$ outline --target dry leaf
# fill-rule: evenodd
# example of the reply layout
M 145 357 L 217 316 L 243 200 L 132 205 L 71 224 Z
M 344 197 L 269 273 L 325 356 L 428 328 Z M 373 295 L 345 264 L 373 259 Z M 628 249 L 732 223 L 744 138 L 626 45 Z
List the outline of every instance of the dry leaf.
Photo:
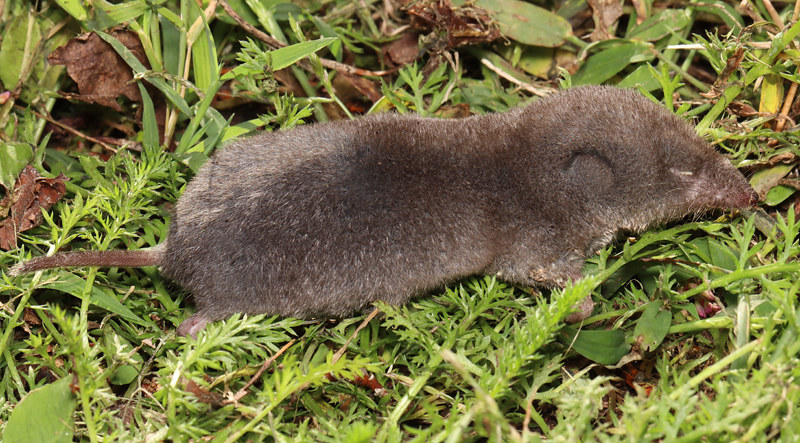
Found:
M 420 51 L 418 42 L 419 38 L 419 34 L 415 32 L 407 32 L 397 39 L 389 43 L 382 48 L 384 59 L 387 65 L 394 66 L 404 65 L 414 61 L 420 56 Z
M 185 387 L 186 391 L 194 395 L 197 399 L 199 401 L 203 403 L 208 404 L 215 408 L 221 406 L 223 398 L 220 394 L 210 391 L 204 389 L 191 380 L 189 380 Z
M 623 12 L 622 6 L 619 0 L 587 0 L 593 11 L 595 26 L 595 30 L 591 33 L 590 38 L 592 42 L 611 39 L 615 37 L 609 30 L 619 18 Z
M 438 35 L 444 35 L 441 39 L 445 45 L 445 50 L 465 45 L 491 42 L 500 36 L 499 29 L 486 11 L 474 6 L 454 7 L 449 0 L 424 1 L 412 1 L 407 4 L 407 13 L 412 16 L 415 26 L 419 28 L 434 32 Z
M 56 49 L 48 57 L 48 63 L 55 65 L 65 65 L 69 76 L 77 83 L 80 94 L 63 94 L 68 98 L 72 98 L 88 102 L 95 102 L 119 111 L 123 110 L 115 100 L 121 95 L 137 102 L 141 101 L 141 96 L 137 85 L 132 82 L 133 76 L 131 69 L 109 44 L 92 32 L 71 39 L 67 44 Z M 110 33 L 132 52 L 143 64 L 148 65 L 140 40 L 134 32 L 121 30 Z
M 343 72 L 341 72 L 337 75 L 348 82 L 354 89 L 368 98 L 373 104 L 382 98 L 382 94 L 379 87 L 372 80 L 359 76 L 350 75 Z
M 28 164 L 18 178 L 14 188 L 0 203 L 0 216 L 7 217 L 0 221 L 0 248 L 4 250 L 16 249 L 17 234 L 39 225 L 42 221 L 41 209 L 47 210 L 56 202 L 62 198 L 66 190 L 65 182 L 70 180 L 62 174 L 52 179 L 41 177 L 36 169 Z

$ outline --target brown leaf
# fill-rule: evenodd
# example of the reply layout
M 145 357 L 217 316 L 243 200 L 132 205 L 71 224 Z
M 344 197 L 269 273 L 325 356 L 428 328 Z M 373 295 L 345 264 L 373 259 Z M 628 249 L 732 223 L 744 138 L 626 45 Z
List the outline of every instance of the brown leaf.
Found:
M 642 0 L 632 0 L 632 3 L 636 12 L 636 24 L 639 25 L 644 22 L 644 20 L 648 17 L 647 10 L 647 4 Z
M 356 90 L 368 98 L 373 103 L 377 102 L 382 96 L 380 89 L 373 81 L 360 76 L 356 76 L 340 72 L 338 76 L 345 80 Z
M 622 4 L 617 0 L 587 0 L 594 13 L 595 29 L 591 34 L 590 38 L 592 42 L 611 39 L 615 37 L 609 30 L 623 13 Z
M 42 324 L 41 320 L 34 310 L 29 307 L 25 307 L 23 311 L 23 321 L 28 325 L 40 326 Z
M 743 61 L 745 54 L 743 47 L 738 47 L 726 60 L 726 65 L 708 92 L 699 94 L 702 96 L 710 99 L 714 99 L 722 95 L 727 84 L 731 74 L 738 69 L 741 62 Z
M 28 164 L 18 178 L 14 188 L 0 203 L 0 215 L 8 217 L 0 221 L 0 249 L 9 250 L 16 248 L 17 234 L 39 225 L 42 221 L 41 209 L 47 210 L 56 202 L 61 199 L 66 190 L 65 182 L 70 180 L 62 174 L 52 179 L 41 177 L 36 169 Z
M 223 398 L 220 394 L 206 390 L 201 387 L 191 380 L 189 380 L 185 387 L 186 391 L 192 394 L 196 397 L 198 401 L 208 404 L 215 408 L 221 406 Z
M 56 49 L 48 57 L 48 63 L 55 65 L 65 65 L 69 76 L 77 83 L 80 94 L 63 94 L 68 98 L 72 98 L 88 102 L 95 102 L 119 111 L 123 110 L 115 100 L 120 96 L 124 96 L 133 101 L 141 101 L 141 96 L 137 85 L 132 82 L 133 77 L 131 69 L 109 44 L 92 32 L 71 39 L 67 44 Z M 147 65 L 145 54 L 139 38 L 134 32 L 122 30 L 112 31 L 111 35 L 116 38 L 132 52 L 140 62 Z
M 382 397 L 388 394 L 386 390 L 382 384 L 377 380 L 374 374 L 368 373 L 364 370 L 363 375 L 356 375 L 353 379 L 353 383 L 358 386 L 369 389 L 377 396 Z
M 791 152 L 783 152 L 785 153 L 778 154 L 769 158 L 768 160 L 769 164 L 774 165 L 781 163 L 788 164 L 793 163 L 797 161 L 797 155 Z
M 411 15 L 415 26 L 444 36 L 439 40 L 445 45 L 445 49 L 451 49 L 459 46 L 489 42 L 497 39 L 500 35 L 499 29 L 486 11 L 480 8 L 465 5 L 459 7 L 453 6 L 449 0 L 427 0 L 413 1 L 407 3 L 407 13 Z
M 389 43 L 382 48 L 384 59 L 388 65 L 393 66 L 404 65 L 417 59 L 420 55 L 420 51 L 418 42 L 419 38 L 419 34 L 415 32 L 407 32 L 397 39 Z
M 749 117 L 758 116 L 759 112 L 754 109 L 753 107 L 746 103 L 739 101 L 734 101 L 729 104 L 727 109 L 735 115 L 742 117 Z

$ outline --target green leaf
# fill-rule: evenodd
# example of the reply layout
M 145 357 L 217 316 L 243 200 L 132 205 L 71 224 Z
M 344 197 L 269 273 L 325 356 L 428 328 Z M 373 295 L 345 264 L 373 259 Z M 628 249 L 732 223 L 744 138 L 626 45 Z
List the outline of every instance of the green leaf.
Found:
M 263 30 L 278 40 L 285 43 L 288 42 L 280 26 L 277 22 L 274 11 L 277 1 L 271 0 L 266 1 L 258 0 L 245 0 L 249 8 L 257 17 L 258 23 Z M 302 14 L 301 10 L 298 14 Z
M 642 64 L 636 68 L 636 69 L 617 84 L 618 87 L 623 88 L 640 88 L 646 91 L 651 92 L 658 89 L 660 86 L 658 79 L 654 77 L 651 71 L 651 67 L 646 64 Z
M 145 149 L 156 150 L 159 146 L 159 132 L 153 103 L 142 82 L 137 83 L 142 99 L 142 133 L 143 131 L 142 144 Z
M 778 205 L 797 192 L 797 189 L 790 186 L 784 185 L 777 185 L 768 191 L 764 203 L 769 206 L 773 206 Z
M 574 85 L 593 84 L 599 84 L 609 79 L 623 70 L 631 63 L 649 60 L 653 58 L 651 45 L 645 43 L 635 42 L 626 42 L 601 51 L 591 55 L 572 78 Z
M 39 23 L 35 19 L 33 12 L 28 15 L 16 18 L 8 23 L 3 33 L 2 43 L 0 47 L 0 80 L 6 90 L 13 90 L 18 83 L 27 81 L 30 71 L 25 74 L 25 78 L 21 78 L 27 65 L 38 61 L 31 60 L 37 45 L 42 37 Z
M 45 149 L 46 162 L 50 169 L 51 173 L 55 174 L 62 173 L 68 174 L 71 173 L 81 173 L 84 171 L 82 166 L 78 160 L 62 152 L 52 148 Z M 2 170 L 2 166 L 0 166 L 0 170 Z
M 684 243 L 689 247 L 686 250 L 686 260 L 693 262 L 698 262 L 707 263 L 719 268 L 727 270 L 736 270 L 737 264 L 734 251 L 728 246 L 711 237 L 700 237 Z M 717 276 L 724 274 L 718 271 L 714 271 L 710 274 Z
M 221 86 L 223 81 L 218 80 L 211 85 L 206 92 L 206 94 L 201 101 L 192 106 L 193 115 L 174 152 L 180 154 L 186 153 L 194 144 L 198 143 L 205 132 L 213 126 L 224 125 L 224 120 L 218 112 L 210 107 L 215 95 Z M 211 117 L 209 120 L 205 117 Z
M 285 21 L 289 19 L 290 16 L 296 17 L 300 17 L 303 15 L 304 9 L 297 5 L 288 2 L 280 1 L 276 1 L 274 6 L 270 7 L 275 20 Z M 308 8 L 309 7 L 314 7 L 309 4 Z M 251 4 L 254 2 L 251 0 Z
M 524 50 L 518 64 L 519 68 L 530 74 L 534 75 L 540 78 L 548 78 L 553 68 L 555 50 L 550 48 L 536 47 L 529 47 Z
M 250 120 L 226 127 L 221 141 L 225 141 L 255 131 L 267 123 L 263 118 L 256 118 Z
M 316 40 L 308 41 L 299 43 L 269 52 L 271 61 L 270 70 L 276 70 L 283 69 L 329 45 L 338 40 L 337 38 L 322 38 Z M 238 76 L 261 73 L 247 66 L 241 65 L 222 76 L 222 80 L 230 80 Z
M 97 285 L 93 285 L 89 296 L 90 302 L 94 305 L 118 315 L 134 323 L 148 327 L 149 323 L 143 320 L 119 302 L 116 298 L 105 291 Z M 75 296 L 81 299 L 86 283 L 86 281 L 74 274 L 66 272 L 62 272 L 57 281 L 48 283 L 40 287 L 61 291 Z
M 779 164 L 772 167 L 761 169 L 755 172 L 750 179 L 750 184 L 759 196 L 765 195 L 783 179 L 789 172 L 795 168 L 796 164 Z
M 668 310 L 662 310 L 663 303 L 657 300 L 649 303 L 642 314 L 634 330 L 634 336 L 637 340 L 641 338 L 642 349 L 650 350 L 651 351 L 658 347 L 666 336 L 672 321 L 672 312 Z
M 692 20 L 690 12 L 685 9 L 666 9 L 650 17 L 640 24 L 634 27 L 628 35 L 627 38 L 634 40 L 645 41 L 654 41 L 688 26 Z
M 631 346 L 626 343 L 624 331 L 618 330 L 579 330 L 570 326 L 564 326 L 559 332 L 559 340 L 566 346 L 570 346 L 579 354 L 593 361 L 606 365 L 612 365 L 618 363 L 622 357 L 628 354 Z
M 88 17 L 88 11 L 84 6 L 82 0 L 55 0 L 56 3 L 63 9 L 72 16 L 79 21 L 85 21 Z
M 137 364 L 130 364 L 128 359 L 128 364 L 123 364 L 116 367 L 108 377 L 109 383 L 116 385 L 127 385 L 136 379 L 140 372 L 143 361 L 141 354 L 133 352 L 134 348 L 127 340 L 113 332 L 104 334 L 105 345 L 107 349 L 115 349 L 114 353 L 107 353 L 106 356 L 109 366 L 112 364 L 114 359 L 122 355 L 126 355 L 129 359 L 134 360 Z
M 189 167 L 193 172 L 197 172 L 202 165 L 205 164 L 209 157 L 204 152 L 200 152 L 192 151 L 194 152 L 180 153 L 170 154 L 170 156 L 174 158 L 181 163 Z
M 774 74 L 764 75 L 760 89 L 759 112 L 770 114 L 779 113 L 784 94 L 783 93 L 783 79 L 781 76 Z
M 56 443 L 63 442 L 67 443 L 72 441 L 73 435 L 73 423 L 72 416 L 76 406 L 76 401 L 71 391 L 70 384 L 72 377 L 68 376 L 48 385 L 34 390 L 27 394 L 13 410 L 4 431 L 3 442 L 10 443 L 48 442 Z
M 203 91 L 208 91 L 217 80 L 219 76 L 219 66 L 214 38 L 208 25 L 204 18 L 203 12 L 194 2 L 190 2 L 197 16 L 203 19 L 203 27 L 196 39 L 194 40 L 191 48 L 193 57 L 192 66 L 196 86 Z M 191 40 L 193 36 L 187 37 Z
M 114 184 L 99 172 L 98 167 L 104 166 L 99 158 L 92 156 L 82 156 L 77 158 L 81 164 L 84 173 L 90 177 L 94 181 L 97 186 L 102 186 L 108 188 L 112 188 Z
M 182 56 L 185 52 L 185 35 L 178 30 L 183 28 L 183 24 L 178 18 L 178 24 L 174 23 L 165 16 L 160 17 L 160 23 L 162 47 L 162 60 L 164 69 L 170 74 L 177 76 L 181 75 L 182 73 L 179 67 L 181 63 Z
M 229 6 L 241 17 L 248 23 L 254 26 L 258 27 L 259 25 L 257 16 L 253 12 L 247 4 L 245 0 L 228 0 Z M 236 22 L 226 14 L 218 17 L 221 19 L 232 24 Z
M 519 0 L 477 0 L 476 5 L 487 10 L 499 26 L 500 31 L 503 35 L 522 43 L 533 46 L 555 47 L 560 45 L 572 32 L 572 28 L 567 20 L 547 10 Z
M 625 264 L 619 269 L 607 278 L 602 285 L 603 293 L 614 294 L 634 276 L 644 271 L 653 265 L 650 263 L 639 260 L 634 260 Z
M 692 8 L 699 12 L 703 12 L 715 15 L 724 21 L 725 24 L 732 28 L 733 33 L 739 33 L 745 25 L 741 15 L 732 5 L 725 2 L 716 2 L 712 3 L 696 3 L 692 5 Z
M 96 16 L 91 22 L 90 29 L 107 29 L 119 24 L 135 19 L 144 13 L 147 9 L 151 7 L 145 0 L 130 0 L 117 4 L 113 4 L 105 0 L 91 0 L 95 7 Z
M 138 377 L 139 373 L 139 369 L 131 365 L 121 365 L 115 369 L 108 379 L 109 383 L 116 385 L 126 385 L 130 383 Z
M 16 142 L 11 142 L 7 143 L 0 140 L 0 184 L 8 190 L 12 189 L 18 176 L 27 164 L 32 160 L 34 155 L 32 147 L 26 143 Z
M 315 15 L 308 14 L 309 18 L 314 22 L 322 37 L 337 38 L 337 40 L 330 46 L 330 51 L 336 60 L 340 60 L 342 56 L 342 42 L 337 32 L 328 24 Z

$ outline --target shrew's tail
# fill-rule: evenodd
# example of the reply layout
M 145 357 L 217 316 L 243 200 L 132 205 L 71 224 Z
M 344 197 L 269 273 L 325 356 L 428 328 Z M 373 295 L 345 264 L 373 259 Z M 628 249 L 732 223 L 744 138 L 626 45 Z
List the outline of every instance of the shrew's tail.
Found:
M 129 267 L 156 266 L 161 264 L 164 255 L 165 243 L 150 249 L 140 250 L 116 250 L 75 252 L 55 254 L 51 256 L 39 257 L 17 264 L 10 269 L 10 275 L 15 276 L 44 269 L 52 268 L 84 266 L 117 267 Z

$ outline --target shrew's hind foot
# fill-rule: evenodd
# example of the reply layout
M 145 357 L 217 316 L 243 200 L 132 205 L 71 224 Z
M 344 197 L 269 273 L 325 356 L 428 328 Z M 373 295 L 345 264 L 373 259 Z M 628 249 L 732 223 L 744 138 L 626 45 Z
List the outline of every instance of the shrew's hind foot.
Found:
M 590 316 L 593 312 L 594 307 L 595 303 L 591 298 L 591 296 L 587 296 L 572 307 L 577 309 L 576 311 L 568 315 L 565 320 L 566 323 L 578 323 L 584 320 Z
M 189 336 L 196 340 L 198 332 L 202 331 L 209 322 L 208 318 L 199 312 L 197 312 L 182 322 L 177 329 L 177 334 L 180 336 Z

